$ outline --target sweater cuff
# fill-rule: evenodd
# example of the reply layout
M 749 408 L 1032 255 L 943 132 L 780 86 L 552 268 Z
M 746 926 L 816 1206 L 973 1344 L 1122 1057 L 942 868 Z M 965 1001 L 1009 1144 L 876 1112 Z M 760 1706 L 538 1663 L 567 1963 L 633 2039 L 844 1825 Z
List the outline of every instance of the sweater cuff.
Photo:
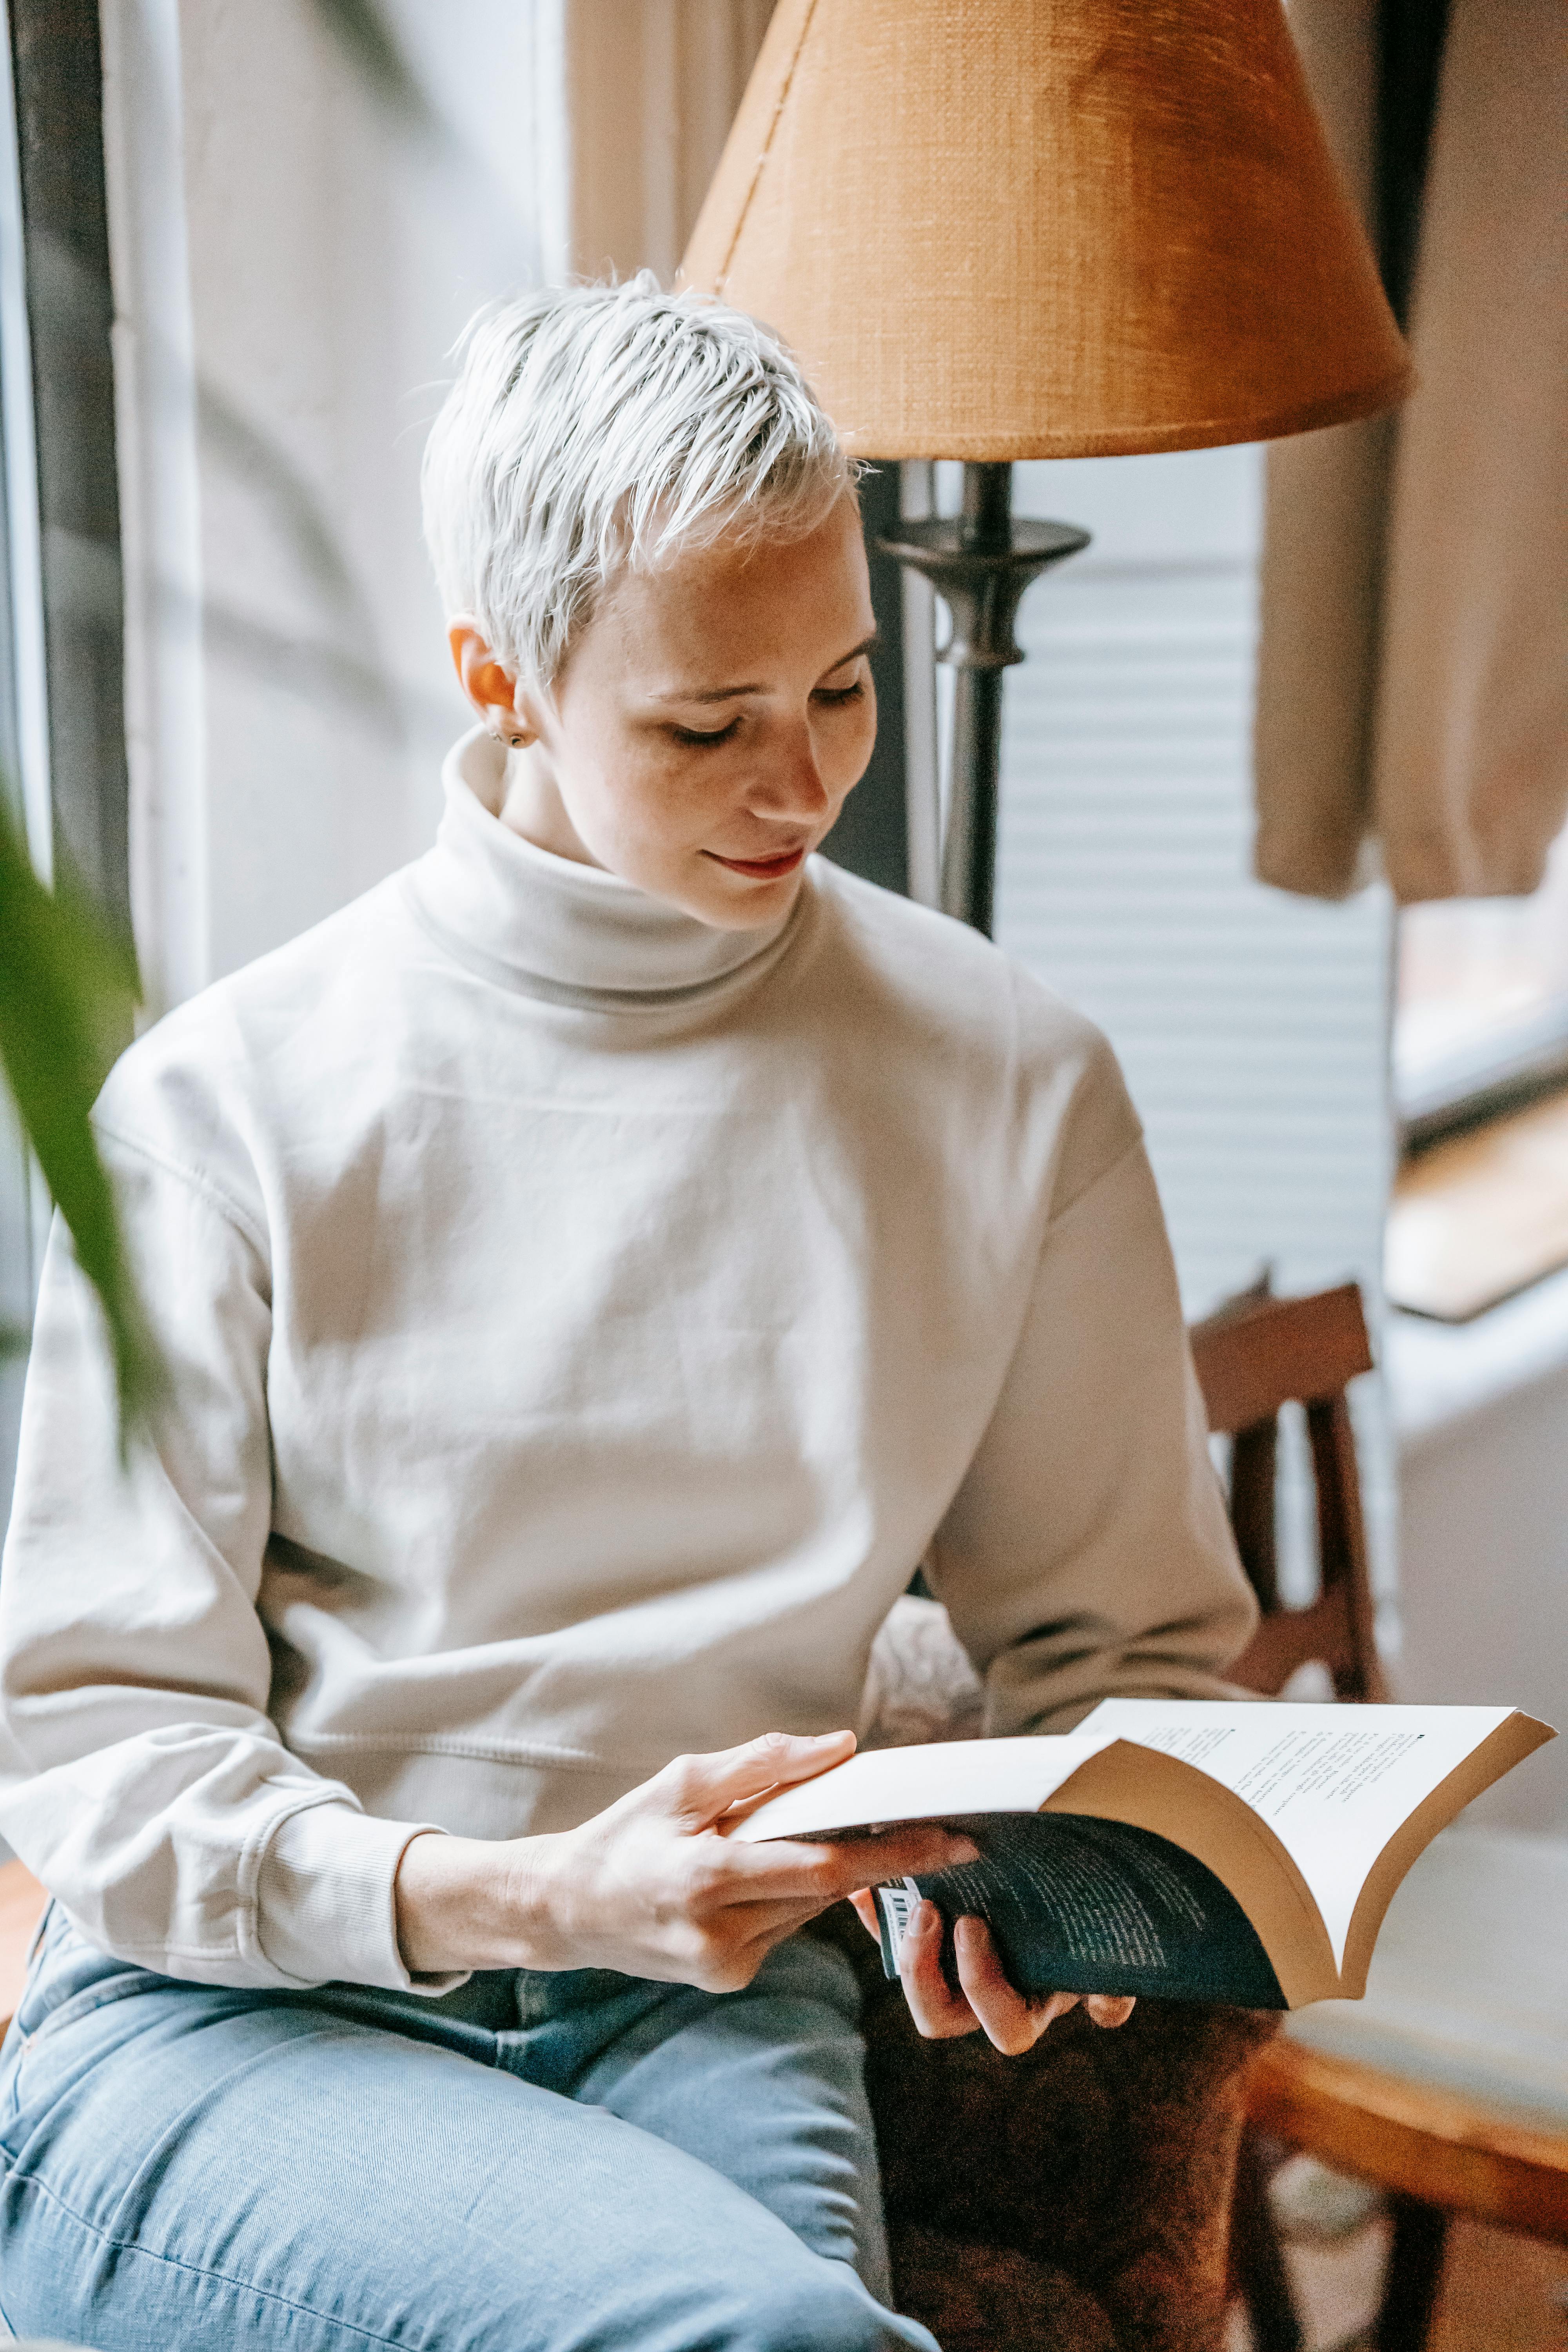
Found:
M 263 1851 L 256 1885 L 256 1937 L 262 1958 L 279 1974 L 304 1987 L 339 1981 L 437 1996 L 466 1982 L 468 1971 L 415 1976 L 406 1969 L 399 1950 L 395 1926 L 395 1879 L 404 1851 L 414 1837 L 438 1825 L 393 1822 L 372 1817 L 342 1800 L 324 1800 L 288 1812 L 270 1835 Z

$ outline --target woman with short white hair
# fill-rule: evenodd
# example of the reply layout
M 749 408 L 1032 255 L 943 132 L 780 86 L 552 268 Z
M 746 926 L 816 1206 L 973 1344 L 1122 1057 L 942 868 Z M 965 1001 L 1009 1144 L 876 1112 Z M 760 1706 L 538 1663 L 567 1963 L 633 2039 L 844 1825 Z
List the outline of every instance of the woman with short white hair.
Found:
M 112 1366 L 96 1306 L 58 1228 L 43 1282 L 0 1604 L 1 1831 L 54 1896 L 5 2056 L 0 2305 L 12 2326 L 120 2347 L 418 2346 L 464 2352 L 931 2346 L 890 2302 L 851 1969 L 833 1946 L 796 1932 L 841 1896 L 971 1851 L 936 1826 L 835 1845 L 729 1843 L 717 1827 L 731 1805 L 849 1753 L 873 1635 L 921 1563 L 984 1680 L 989 1733 L 1068 1727 L 1108 1693 L 1211 1695 L 1250 1617 L 1208 1459 L 1161 1217 L 1134 1117 L 1104 1041 L 975 934 L 814 857 L 872 750 L 872 618 L 852 470 L 790 356 L 755 322 L 641 280 L 527 297 L 476 323 L 426 460 L 426 529 L 476 727 L 451 754 L 436 846 L 353 906 L 168 1016 L 113 1072 L 98 1118 L 172 1386 L 154 1436 L 119 1464 Z M 1013 1991 L 978 1921 L 961 1922 L 951 1985 L 927 1904 L 906 1943 L 905 1986 L 921 2030 L 1026 2049 L 1061 2006 Z

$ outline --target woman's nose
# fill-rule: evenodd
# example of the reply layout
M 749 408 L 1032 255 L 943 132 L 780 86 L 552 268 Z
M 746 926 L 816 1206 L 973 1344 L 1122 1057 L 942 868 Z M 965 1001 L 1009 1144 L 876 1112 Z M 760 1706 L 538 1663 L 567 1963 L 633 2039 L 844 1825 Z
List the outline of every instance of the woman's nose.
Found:
M 778 746 L 777 753 L 756 780 L 751 803 L 758 812 L 777 818 L 816 821 L 832 803 L 832 793 L 823 774 L 808 729 L 803 729 Z

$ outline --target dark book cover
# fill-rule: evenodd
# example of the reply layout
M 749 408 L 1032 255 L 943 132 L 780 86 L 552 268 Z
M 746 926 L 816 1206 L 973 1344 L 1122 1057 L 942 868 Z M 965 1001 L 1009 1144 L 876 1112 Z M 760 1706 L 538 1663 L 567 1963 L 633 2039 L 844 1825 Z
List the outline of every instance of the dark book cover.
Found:
M 1131 1995 L 1281 2010 L 1289 2006 L 1262 1943 L 1236 1898 L 1212 1872 L 1179 1846 L 1140 1828 L 1083 1815 L 992 1814 L 962 1823 L 981 1850 L 978 1862 L 877 1890 L 885 1970 L 896 1976 L 898 1944 L 917 1897 L 933 1900 L 945 1922 L 944 1968 L 956 1987 L 952 1930 L 958 1916 L 974 1914 L 987 1922 L 1009 1980 L 1026 1996 L 1053 1991 Z

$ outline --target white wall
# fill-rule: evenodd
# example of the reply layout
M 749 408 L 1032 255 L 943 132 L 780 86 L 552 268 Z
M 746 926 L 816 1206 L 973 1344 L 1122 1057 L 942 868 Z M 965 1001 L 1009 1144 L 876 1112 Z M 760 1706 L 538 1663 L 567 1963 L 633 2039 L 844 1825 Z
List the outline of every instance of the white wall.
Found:
M 409 0 L 390 10 L 425 101 L 400 111 L 333 34 L 318 0 L 120 0 L 105 9 L 106 97 L 132 597 L 132 824 L 139 934 L 154 1010 L 305 928 L 426 845 L 438 809 L 438 761 L 463 721 L 419 533 L 417 473 L 424 430 L 440 398 L 452 341 L 478 304 L 539 278 L 560 215 L 562 67 L 551 1 L 473 0 L 437 12 Z
M 405 6 L 403 29 L 429 88 L 462 95 L 464 134 L 421 135 L 381 104 L 305 0 L 272 0 L 266 9 L 189 0 L 182 11 L 188 212 L 200 431 L 210 852 L 211 971 L 227 971 L 309 924 L 425 847 L 436 819 L 439 757 L 463 720 L 418 529 L 417 471 L 425 428 L 439 402 L 451 343 L 477 304 L 540 276 L 527 110 L 532 35 L 526 8 L 473 0 L 455 13 Z

